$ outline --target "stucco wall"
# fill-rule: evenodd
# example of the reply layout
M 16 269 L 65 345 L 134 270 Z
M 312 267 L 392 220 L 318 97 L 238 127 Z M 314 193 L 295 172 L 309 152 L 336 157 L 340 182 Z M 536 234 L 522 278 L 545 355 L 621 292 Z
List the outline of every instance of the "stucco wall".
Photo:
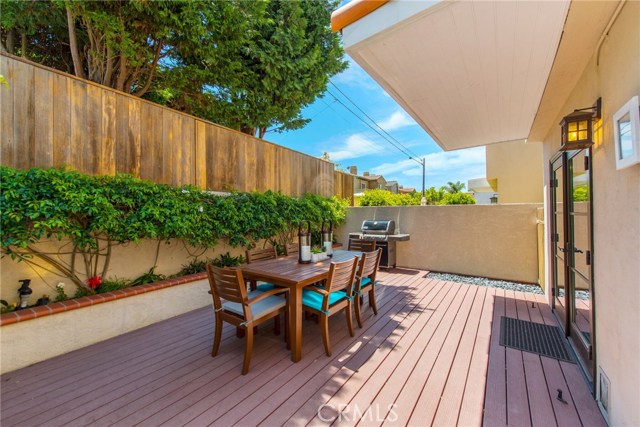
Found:
M 114 337 L 134 330 L 211 304 L 211 297 L 207 292 L 209 285 L 206 279 L 193 282 L 74 310 L 3 326 L 0 332 L 0 347 L 2 351 L 0 362 L 0 373 L 4 373 Z
M 610 425 L 640 425 L 640 406 L 637 401 L 640 394 L 640 333 L 638 329 L 640 322 L 640 164 L 616 171 L 612 119 L 613 114 L 634 95 L 640 95 L 640 2 L 626 2 L 603 43 L 598 60 L 596 51 L 554 123 L 575 109 L 592 105 L 598 97 L 602 97 L 603 117 L 596 125 L 597 130 L 592 162 L 594 221 L 594 301 L 596 318 L 595 325 L 596 341 L 595 345 L 597 366 L 604 371 L 611 381 L 609 419 Z M 553 126 L 548 132 L 544 144 L 545 166 L 559 148 L 559 126 Z M 549 171 L 545 168 L 545 182 L 548 182 Z
M 52 299 L 55 295 L 55 286 L 60 282 L 65 283 L 65 289 L 68 296 L 73 296 L 75 288 L 68 279 L 56 275 L 41 268 L 22 262 L 18 263 L 4 256 L 0 262 L 0 297 L 10 303 L 17 302 L 18 298 L 19 279 L 31 279 L 32 296 L 29 304 L 35 304 L 36 300 L 44 294 L 48 294 Z M 114 247 L 107 278 L 134 279 L 149 271 L 154 265 L 157 247 L 157 241 L 151 240 L 145 240 L 138 243 L 130 243 L 126 245 Z M 180 241 L 173 240 L 168 242 L 161 242 L 156 265 L 155 273 L 168 275 L 177 273 L 182 267 L 193 259 L 193 255 L 201 254 L 201 250 L 187 247 Z M 218 246 L 203 253 L 200 258 L 214 258 L 223 253 L 229 252 L 234 256 L 244 254 L 244 248 L 232 248 L 221 242 Z M 48 245 L 50 252 L 57 252 L 60 248 L 60 242 Z
M 542 205 L 532 204 L 508 205 L 461 205 L 439 206 L 363 207 L 350 208 L 346 224 L 339 229 L 336 236 L 339 242 L 348 242 L 348 233 L 359 231 L 364 219 L 394 219 L 399 233 L 411 233 L 410 241 L 397 243 L 397 266 L 461 274 L 538 283 L 538 267 L 537 209 Z
M 542 158 L 543 149 L 541 143 L 508 142 L 486 145 L 486 175 L 487 179 L 497 178 L 498 186 L 499 203 L 543 203 Z

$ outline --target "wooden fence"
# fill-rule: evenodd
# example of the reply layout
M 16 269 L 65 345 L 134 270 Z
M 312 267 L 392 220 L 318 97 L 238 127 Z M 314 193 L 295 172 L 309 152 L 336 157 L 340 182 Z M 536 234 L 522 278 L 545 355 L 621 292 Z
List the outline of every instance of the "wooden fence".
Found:
M 353 200 L 353 176 L 336 171 L 332 163 L 184 114 L 106 87 L 11 56 L 0 55 L 0 72 L 7 79 L 9 86 L 0 88 L 0 155 L 2 164 L 22 169 L 33 167 L 65 166 L 90 174 L 106 174 L 127 173 L 159 183 L 174 185 L 190 184 L 212 190 L 264 191 L 272 190 L 295 196 L 310 192 L 328 196 L 336 195 Z

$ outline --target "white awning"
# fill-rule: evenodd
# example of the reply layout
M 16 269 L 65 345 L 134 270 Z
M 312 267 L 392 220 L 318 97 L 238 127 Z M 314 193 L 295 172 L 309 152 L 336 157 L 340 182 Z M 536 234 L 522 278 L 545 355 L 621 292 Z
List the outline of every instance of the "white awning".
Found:
M 426 130 L 443 149 L 448 150 L 526 139 L 532 127 L 559 44 L 570 1 L 552 1 L 391 1 L 342 28 L 345 50 L 361 66 Z

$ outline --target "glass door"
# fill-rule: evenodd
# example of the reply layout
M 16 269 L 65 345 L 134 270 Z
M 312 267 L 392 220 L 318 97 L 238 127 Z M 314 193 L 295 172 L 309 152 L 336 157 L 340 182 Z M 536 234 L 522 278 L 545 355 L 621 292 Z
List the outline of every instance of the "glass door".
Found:
M 554 308 L 561 322 L 566 335 L 575 350 L 586 373 L 592 379 L 594 374 L 595 364 L 593 349 L 594 332 L 593 326 L 592 241 L 592 216 L 590 150 L 580 150 L 568 152 L 561 152 L 551 164 L 552 190 L 552 253 L 554 293 Z
M 565 263 L 565 252 L 566 240 L 565 236 L 564 211 L 564 168 L 565 156 L 561 155 L 551 164 L 551 203 L 552 225 L 552 261 L 554 308 L 563 322 L 563 329 L 566 330 L 569 326 L 566 321 L 566 308 Z

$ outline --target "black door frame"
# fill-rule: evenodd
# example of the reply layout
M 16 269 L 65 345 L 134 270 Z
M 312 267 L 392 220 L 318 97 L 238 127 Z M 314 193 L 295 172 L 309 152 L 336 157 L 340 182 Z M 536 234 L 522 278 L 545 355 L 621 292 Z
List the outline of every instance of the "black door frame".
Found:
M 551 206 L 550 213 L 551 227 L 550 246 L 551 250 L 552 308 L 562 327 L 564 333 L 578 357 L 581 366 L 589 380 L 594 391 L 593 382 L 596 371 L 596 362 L 595 345 L 596 339 L 595 316 L 594 256 L 593 246 L 593 183 L 592 148 L 565 152 L 560 150 L 549 162 L 550 180 L 550 199 Z M 587 345 L 572 322 L 572 314 L 574 310 L 575 288 L 575 255 L 574 238 L 575 232 L 570 214 L 573 210 L 573 194 L 569 194 L 573 186 L 572 166 L 568 163 L 583 151 L 587 159 L 589 193 L 589 226 L 588 233 L 590 257 L 589 269 L 590 301 L 590 322 L 591 332 L 590 343 Z M 557 224 L 555 211 L 557 207 L 556 192 L 557 183 L 555 171 L 562 168 L 562 222 L 564 242 L 558 242 Z M 556 300 L 558 289 L 556 269 L 563 268 L 564 276 L 564 307 L 557 307 Z M 563 266 L 558 265 L 557 251 L 560 249 L 563 253 Z M 557 165 L 558 160 L 561 160 L 561 165 Z

